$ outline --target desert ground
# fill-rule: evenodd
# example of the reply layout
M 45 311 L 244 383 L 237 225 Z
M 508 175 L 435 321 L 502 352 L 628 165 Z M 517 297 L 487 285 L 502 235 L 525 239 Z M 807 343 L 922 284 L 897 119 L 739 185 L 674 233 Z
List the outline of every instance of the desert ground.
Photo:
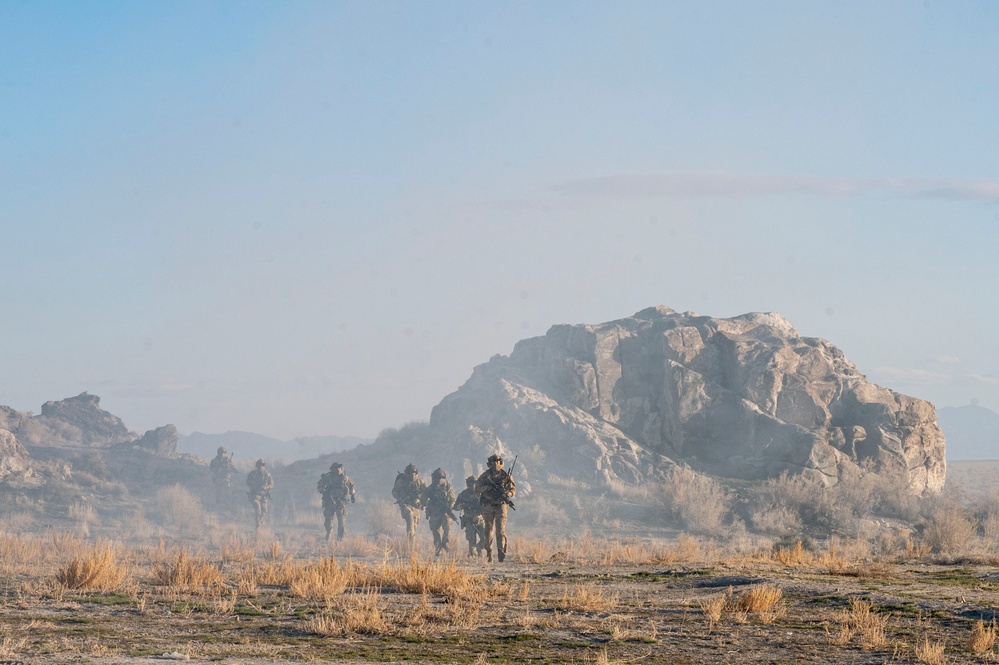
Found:
M 154 663 L 173 661 L 257 664 L 290 662 L 543 663 L 989 663 L 996 662 L 996 614 L 999 607 L 999 557 L 980 541 L 963 553 L 932 552 L 915 533 L 896 528 L 882 537 L 772 540 L 741 533 L 729 538 L 686 533 L 665 528 L 651 531 L 618 519 L 556 532 L 511 512 L 509 556 L 503 564 L 466 556 L 460 532 L 452 532 L 452 553 L 434 560 L 425 523 L 413 553 L 399 537 L 372 536 L 356 513 L 343 543 L 326 544 L 318 514 L 303 511 L 296 524 L 267 526 L 255 534 L 242 513 L 229 520 L 208 518 L 208 531 L 100 525 L 92 514 L 77 528 L 42 528 L 10 513 L 0 523 L 0 663 Z M 990 490 L 994 463 L 959 463 L 951 469 L 969 494 Z

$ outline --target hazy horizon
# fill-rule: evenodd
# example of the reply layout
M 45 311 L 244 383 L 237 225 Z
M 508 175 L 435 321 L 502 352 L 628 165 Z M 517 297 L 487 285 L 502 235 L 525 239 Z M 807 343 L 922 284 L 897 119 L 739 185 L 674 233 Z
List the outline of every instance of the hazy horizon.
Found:
M 999 36 L 999 6 L 977 3 L 502 3 L 207 2 L 70 4 L 40 2 L 0 4 L 0 218 L 5 237 L 0 403 L 23 411 L 88 390 L 136 432 L 172 423 L 183 433 L 241 430 L 285 440 L 314 435 L 373 437 L 382 429 L 429 418 L 431 407 L 466 381 L 473 367 L 558 323 L 605 323 L 656 304 L 722 318 L 755 311 L 779 311 L 805 336 L 829 339 L 873 382 L 945 407 L 976 404 L 999 412 L 999 314 L 991 304 L 999 288 L 999 177 L 996 168 Z

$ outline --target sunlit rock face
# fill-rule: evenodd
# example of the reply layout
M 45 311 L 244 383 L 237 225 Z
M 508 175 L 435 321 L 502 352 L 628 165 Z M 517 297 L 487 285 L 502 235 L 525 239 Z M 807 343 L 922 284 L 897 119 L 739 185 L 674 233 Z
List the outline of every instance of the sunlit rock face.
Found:
M 68 435 L 63 434 L 63 438 L 78 439 L 85 445 L 105 446 L 130 440 L 134 438 L 120 418 L 100 408 L 100 397 L 84 392 L 77 396 L 57 401 L 48 401 L 42 405 L 41 414 L 36 420 L 53 431 L 65 430 L 67 425 L 72 433 Z
M 892 469 L 907 472 L 913 493 L 941 491 L 945 476 L 945 442 L 931 403 L 870 384 L 838 348 L 821 339 L 801 337 L 791 324 L 777 313 L 752 313 L 723 320 L 659 306 L 644 310 L 631 317 L 598 325 L 556 325 L 545 336 L 519 341 L 510 357 L 497 356 L 474 370 L 471 379 L 432 410 L 431 428 L 444 438 L 459 437 L 470 428 L 494 434 L 510 452 L 540 446 L 549 462 L 572 473 L 636 484 L 679 461 L 712 475 L 751 480 L 773 477 L 786 470 L 832 484 L 861 467 L 880 472 Z
M 28 454 L 26 450 L 13 433 L 5 429 L 0 429 L 0 480 L 11 474 L 25 472 L 28 468 Z

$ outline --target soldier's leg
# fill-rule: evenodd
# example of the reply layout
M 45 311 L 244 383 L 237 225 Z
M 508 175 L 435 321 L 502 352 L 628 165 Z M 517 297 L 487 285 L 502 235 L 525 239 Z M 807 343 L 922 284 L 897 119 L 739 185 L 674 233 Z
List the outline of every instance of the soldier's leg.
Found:
M 504 561 L 507 548 L 507 541 L 505 528 L 507 517 L 507 504 L 502 504 L 499 508 L 495 521 L 496 535 L 496 540 L 498 559 L 500 562 Z
M 330 539 L 332 529 L 333 511 L 331 506 L 325 506 L 324 509 L 324 523 L 327 543 Z
M 468 548 L 468 556 L 471 557 L 475 548 L 477 538 L 475 525 L 472 521 L 467 522 L 464 530 Z
M 485 548 L 486 539 L 483 520 L 480 515 L 475 522 L 475 526 L 477 539 L 477 554 L 481 555 Z
M 336 515 L 338 528 L 337 541 L 342 541 L 345 534 L 345 523 L 347 511 L 346 505 L 341 503 L 337 506 Z
M 449 551 L 450 535 L 450 527 L 451 521 L 445 514 L 442 521 L 442 538 L 441 536 L 442 546 L 443 550 Z
M 482 511 L 482 517 L 484 521 L 485 549 L 487 557 L 487 561 L 492 561 L 492 537 L 495 514 L 492 506 L 483 506 Z
M 417 510 L 408 506 L 402 506 L 402 513 L 403 517 L 406 522 L 407 537 L 411 548 L 414 543 L 416 535 L 416 530 L 419 520 L 419 514 Z
M 263 498 L 255 496 L 252 500 L 252 504 L 254 509 L 255 520 L 255 524 L 258 529 L 261 525 L 263 520 L 263 510 L 261 502 Z

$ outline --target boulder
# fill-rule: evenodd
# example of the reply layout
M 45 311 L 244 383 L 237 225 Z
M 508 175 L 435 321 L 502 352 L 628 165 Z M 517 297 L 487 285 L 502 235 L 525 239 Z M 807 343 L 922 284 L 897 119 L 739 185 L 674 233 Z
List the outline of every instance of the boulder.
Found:
M 0 480 L 14 473 L 23 473 L 29 470 L 29 457 L 27 451 L 12 432 L 6 429 L 0 429 Z
M 58 401 L 48 401 L 42 405 L 41 414 L 36 420 L 53 432 L 58 432 L 62 439 L 73 438 L 77 436 L 82 440 L 77 443 L 94 446 L 108 446 L 130 440 L 134 438 L 120 418 L 100 408 L 100 398 L 85 391 L 77 396 Z M 65 433 L 67 429 L 74 434 L 68 437 Z
M 124 446 L 129 446 L 138 448 L 159 456 L 172 457 L 177 455 L 178 434 L 175 425 L 169 424 L 164 426 L 148 431 L 141 437 L 127 444 L 121 444 Z
M 905 470 L 913 493 L 940 492 L 945 479 L 945 442 L 931 403 L 869 383 L 839 349 L 823 339 L 802 337 L 787 319 L 775 313 L 752 313 L 730 318 L 714 318 L 657 306 L 640 311 L 631 317 L 597 325 L 554 325 L 544 336 L 519 341 L 510 356 L 497 356 L 475 369 L 467 382 L 435 407 L 430 418 L 431 439 L 458 443 L 471 430 L 493 434 L 511 452 L 541 446 L 551 466 L 582 477 L 635 484 L 660 475 L 676 463 L 713 475 L 750 480 L 774 477 L 785 471 L 809 476 L 831 486 L 860 467 L 874 471 Z

